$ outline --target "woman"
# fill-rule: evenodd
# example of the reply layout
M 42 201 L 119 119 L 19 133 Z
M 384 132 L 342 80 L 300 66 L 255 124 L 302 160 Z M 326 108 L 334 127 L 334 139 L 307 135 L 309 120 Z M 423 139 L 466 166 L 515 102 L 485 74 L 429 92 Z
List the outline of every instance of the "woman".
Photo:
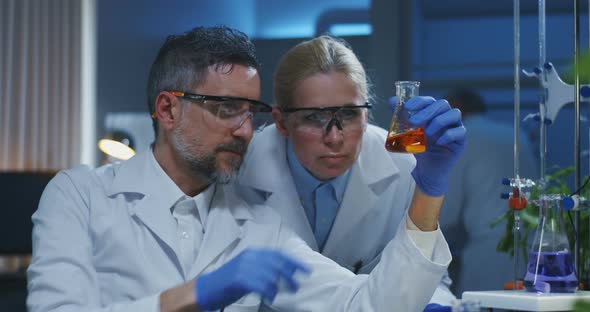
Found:
M 277 67 L 274 77 L 274 93 L 276 105 L 271 113 L 276 124 L 266 128 L 252 140 L 239 177 L 240 192 L 249 202 L 263 204 L 273 207 L 293 230 L 314 249 L 355 273 L 368 273 L 378 264 L 383 247 L 395 236 L 398 225 L 407 226 L 424 254 L 431 253 L 428 242 L 423 250 L 419 241 L 429 232 L 420 225 L 421 221 L 406 217 L 409 206 L 428 202 L 427 208 L 438 212 L 448 181 L 448 172 L 462 151 L 465 135 L 459 111 L 451 109 L 446 101 L 425 97 L 418 97 L 408 102 L 409 108 L 417 111 L 416 123 L 425 127 L 430 144 L 427 152 L 416 158 L 410 154 L 396 154 L 387 152 L 384 147 L 387 131 L 368 123 L 370 104 L 369 86 L 364 68 L 350 48 L 341 40 L 325 35 L 299 44 L 286 53 Z M 449 278 L 442 280 L 431 302 L 449 305 L 454 298 L 448 288 L 450 282 Z

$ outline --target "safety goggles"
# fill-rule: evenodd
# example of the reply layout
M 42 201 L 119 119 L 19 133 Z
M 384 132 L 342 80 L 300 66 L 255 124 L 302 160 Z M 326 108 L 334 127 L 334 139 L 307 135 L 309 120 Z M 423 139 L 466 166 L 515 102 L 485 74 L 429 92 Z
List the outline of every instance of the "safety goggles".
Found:
M 314 134 L 322 134 L 330 132 L 333 126 L 345 134 L 361 131 L 366 127 L 367 119 L 365 114 L 367 110 L 372 108 L 372 104 L 366 103 L 363 105 L 350 105 L 326 107 L 310 107 L 282 108 L 281 112 L 285 113 L 293 122 L 297 131 Z
M 260 131 L 267 123 L 269 119 L 265 116 L 261 116 L 260 112 L 272 112 L 271 106 L 261 101 L 245 98 L 226 96 L 217 96 L 207 95 L 177 91 L 167 91 L 179 98 L 191 101 L 197 104 L 207 112 L 204 116 L 205 120 L 210 122 L 211 125 L 217 125 L 234 131 L 240 128 L 247 120 L 251 120 L 254 131 Z

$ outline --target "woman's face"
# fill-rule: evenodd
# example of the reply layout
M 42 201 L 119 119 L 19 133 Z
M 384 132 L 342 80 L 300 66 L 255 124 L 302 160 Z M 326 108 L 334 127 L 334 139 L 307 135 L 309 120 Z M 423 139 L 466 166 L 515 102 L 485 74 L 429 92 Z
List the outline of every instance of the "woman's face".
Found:
M 342 174 L 354 164 L 361 150 L 363 133 L 367 123 L 367 108 L 361 108 L 340 110 L 336 115 L 338 117 L 331 121 L 330 117 L 321 119 L 319 111 L 309 110 L 304 110 L 293 113 L 273 113 L 279 131 L 291 141 L 293 150 L 299 161 L 312 175 L 321 180 L 329 180 Z M 302 81 L 295 90 L 293 100 L 293 108 L 334 107 L 349 105 L 361 105 L 365 104 L 357 86 L 344 74 L 340 72 L 314 74 Z M 312 121 L 329 120 L 324 127 L 307 127 Z M 325 118 L 327 112 L 323 112 Z

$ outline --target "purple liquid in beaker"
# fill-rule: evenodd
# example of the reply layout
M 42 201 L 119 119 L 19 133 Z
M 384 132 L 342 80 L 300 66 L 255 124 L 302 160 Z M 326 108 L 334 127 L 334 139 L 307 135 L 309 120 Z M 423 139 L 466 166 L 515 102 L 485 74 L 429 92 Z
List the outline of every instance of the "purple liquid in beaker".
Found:
M 536 271 L 537 260 L 538 256 L 538 252 L 530 252 L 529 257 L 526 274 L 524 280 L 524 286 L 527 291 L 541 293 L 574 293 L 578 287 L 578 281 L 575 274 L 573 259 L 570 252 L 558 251 L 560 252 L 541 252 L 538 270 Z M 537 277 L 535 282 L 535 272 L 537 272 Z

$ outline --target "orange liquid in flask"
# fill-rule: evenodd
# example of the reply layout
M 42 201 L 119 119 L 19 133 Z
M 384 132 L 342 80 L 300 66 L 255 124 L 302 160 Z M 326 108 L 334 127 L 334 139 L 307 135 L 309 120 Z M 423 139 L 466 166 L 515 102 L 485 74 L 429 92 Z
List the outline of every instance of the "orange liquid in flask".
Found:
M 412 153 L 421 153 L 426 151 L 426 138 L 422 128 L 418 128 L 418 129 L 399 134 L 393 134 L 388 136 L 385 146 L 387 150 L 391 152 Z

